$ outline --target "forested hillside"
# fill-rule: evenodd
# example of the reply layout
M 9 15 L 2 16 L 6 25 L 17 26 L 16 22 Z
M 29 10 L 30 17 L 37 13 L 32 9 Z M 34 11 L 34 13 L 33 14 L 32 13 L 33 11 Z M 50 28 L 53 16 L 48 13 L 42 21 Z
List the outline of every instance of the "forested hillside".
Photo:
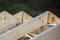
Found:
M 0 11 L 4 11 L 5 10 L 11 13 L 12 14 L 14 14 L 21 11 L 25 11 L 26 12 L 32 16 L 33 16 L 33 17 L 38 15 L 42 13 L 43 11 L 48 10 L 55 10 L 55 8 L 60 8 L 59 0 L 0 0 Z M 58 10 L 58 12 L 59 12 L 59 11 Z

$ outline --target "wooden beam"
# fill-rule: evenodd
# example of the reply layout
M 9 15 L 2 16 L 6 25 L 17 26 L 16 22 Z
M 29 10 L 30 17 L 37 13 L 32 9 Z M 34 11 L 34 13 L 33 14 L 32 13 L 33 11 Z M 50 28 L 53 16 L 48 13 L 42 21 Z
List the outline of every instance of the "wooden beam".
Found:
M 59 24 L 60 22 L 60 18 L 53 14 L 52 12 L 48 11 L 48 23 L 51 24 Z
M 5 11 L 1 11 L 3 12 L 0 12 L 0 21 L 1 21 L 13 15 L 11 15 L 11 14 Z
M 38 16 L 27 22 L 22 24 L 22 25 L 15 27 L 17 28 L 13 28 L 13 29 L 8 31 L 1 35 L 0 36 L 0 40 L 6 40 L 4 39 L 9 40 L 16 40 L 21 37 L 28 33 L 29 33 L 41 27 L 42 26 L 47 24 L 48 20 L 47 21 L 48 17 L 48 13 L 50 12 L 47 11 L 42 14 Z
M 16 24 L 20 23 L 19 26 L 22 23 L 26 22 L 27 21 L 33 18 L 24 12 L 22 11 L 8 18 L 6 20 L 4 20 L 0 22 L 0 33 L 3 32 L 7 31 L 9 29 L 17 25 Z M 23 22 L 21 21 L 22 20 L 22 14 L 25 14 L 23 15 Z M 25 21 L 25 20 L 27 20 Z M 26 18 L 27 18 L 27 19 Z M 13 25 L 12 24 L 13 24 Z
M 46 25 L 47 23 L 46 19 L 47 21 L 47 14 L 45 14 L 46 12 L 45 13 L 40 15 L 29 21 L 24 23 L 21 25 L 9 31 L 8 31 L 5 33 L 1 35 L 0 36 L 0 40 L 16 40 L 28 33 L 29 33 L 39 28 L 43 25 Z M 44 17 L 44 15 L 45 15 L 45 16 Z
M 39 34 L 31 39 L 29 40 L 56 40 L 60 39 L 60 24 L 59 24 L 55 26 L 50 28 Z

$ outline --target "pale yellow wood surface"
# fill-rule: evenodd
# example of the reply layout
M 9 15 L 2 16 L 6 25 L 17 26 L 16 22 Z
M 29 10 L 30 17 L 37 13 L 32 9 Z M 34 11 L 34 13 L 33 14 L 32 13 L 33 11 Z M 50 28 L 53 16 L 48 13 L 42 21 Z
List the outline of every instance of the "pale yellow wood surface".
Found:
M 53 14 L 52 12 L 48 11 L 48 23 L 51 24 L 59 24 L 60 22 L 60 18 Z
M 10 31 L 9 31 L 7 33 L 3 34 L 0 36 L 0 40 L 3 40 L 6 39 L 6 40 L 16 40 L 21 37 L 24 36 L 25 34 L 29 33 L 41 27 L 41 26 L 46 25 L 49 22 L 49 24 L 56 24 L 56 23 L 54 23 L 54 21 L 52 22 L 50 21 L 52 18 L 49 17 L 53 16 L 53 14 L 49 15 L 51 13 L 48 11 L 43 13 L 44 13 L 36 17 L 37 17 L 27 22 L 22 24 L 22 25 L 19 26 L 16 28 Z M 56 21 L 59 21 L 60 20 L 59 18 L 55 19 Z M 17 16 L 15 18 L 19 18 Z M 59 22 L 57 22 L 58 24 Z M 19 20 L 19 19 L 16 19 Z M 56 32 L 53 32 L 56 33 Z M 57 19 L 59 19 L 57 20 Z M 49 15 L 49 16 L 48 16 Z M 20 16 L 19 16 L 20 17 Z M 55 17 L 55 16 L 54 16 Z M 27 18 L 26 18 L 27 19 Z M 24 22 L 24 21 L 23 21 Z M 3 35 L 3 36 L 2 36 Z
M 29 40 L 56 40 L 60 39 L 60 25 L 56 25 L 58 26 L 55 26 L 49 29 L 44 31 L 44 32 L 39 34 L 31 39 Z
M 24 12 L 22 11 L 8 18 L 7 19 L 2 21 L 2 22 L 0 22 L 0 32 L 3 32 L 11 28 L 11 27 L 14 27 L 17 23 L 23 23 L 33 18 Z M 22 20 L 24 21 L 22 22 Z M 23 17 L 22 17 L 23 14 Z M 27 20 L 26 20 L 27 17 Z M 23 18 L 23 19 L 22 18 Z M 26 21 L 25 20 L 26 20 Z
M 0 21 L 1 21 L 13 15 L 11 15 L 11 14 L 6 11 L 2 11 L 1 13 L 0 11 Z
M 2 35 L 4 36 L 0 35 L 0 40 L 16 40 L 28 33 L 29 33 L 39 28 L 43 25 L 46 25 L 47 23 L 45 20 L 47 20 L 47 14 L 43 14 L 41 15 L 40 15 L 37 17 L 31 20 L 30 21 L 23 24 L 12 30 L 7 32 L 8 33 L 6 33 Z M 42 15 L 46 15 L 44 16 Z M 45 19 L 43 18 L 45 17 Z

